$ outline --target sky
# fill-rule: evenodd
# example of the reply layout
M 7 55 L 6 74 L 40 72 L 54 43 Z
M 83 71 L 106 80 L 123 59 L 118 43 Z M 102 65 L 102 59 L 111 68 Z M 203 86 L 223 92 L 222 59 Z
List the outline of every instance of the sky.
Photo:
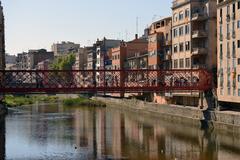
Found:
M 5 18 L 6 53 L 15 54 L 32 49 L 36 49 L 45 48 L 50 50 L 52 44 L 57 42 L 66 41 L 70 41 L 81 44 L 81 46 L 85 46 L 93 44 L 97 38 L 101 39 L 105 36 L 107 38 L 129 40 L 133 39 L 135 34 L 137 31 L 136 26 L 137 18 L 138 16 L 138 34 L 143 34 L 144 28 L 145 28 L 154 21 L 158 20 L 162 17 L 171 16 L 171 4 L 172 0 L 2 0 Z

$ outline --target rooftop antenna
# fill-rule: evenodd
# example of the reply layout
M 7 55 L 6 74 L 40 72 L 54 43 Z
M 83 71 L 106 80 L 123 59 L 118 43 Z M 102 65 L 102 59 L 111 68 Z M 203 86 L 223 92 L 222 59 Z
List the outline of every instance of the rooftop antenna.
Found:
M 125 39 L 127 43 L 128 40 L 128 30 L 125 31 L 125 37 L 126 35 Z
M 138 23 L 139 20 L 139 17 L 136 17 L 136 34 L 138 34 L 139 21 Z

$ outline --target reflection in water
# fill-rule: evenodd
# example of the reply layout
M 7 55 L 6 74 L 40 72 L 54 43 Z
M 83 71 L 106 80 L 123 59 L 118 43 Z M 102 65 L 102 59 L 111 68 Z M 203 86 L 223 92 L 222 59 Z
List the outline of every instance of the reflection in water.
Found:
M 22 159 L 26 160 L 31 159 L 77 159 L 109 159 L 158 160 L 186 159 L 203 160 L 212 160 L 239 159 L 240 153 L 239 137 L 233 134 L 217 134 L 213 131 L 204 131 L 197 128 L 165 121 L 159 119 L 132 113 L 110 109 L 90 108 L 92 109 L 85 108 L 66 110 L 60 105 L 58 106 L 36 106 L 27 109 L 31 112 L 14 113 L 9 115 L 6 120 L 6 159 Z M 4 131 L 1 135 L 1 140 L 4 140 Z M 5 147 L 1 144 L 1 149 Z
M 0 159 L 3 160 L 5 159 L 5 123 L 4 119 L 0 118 Z

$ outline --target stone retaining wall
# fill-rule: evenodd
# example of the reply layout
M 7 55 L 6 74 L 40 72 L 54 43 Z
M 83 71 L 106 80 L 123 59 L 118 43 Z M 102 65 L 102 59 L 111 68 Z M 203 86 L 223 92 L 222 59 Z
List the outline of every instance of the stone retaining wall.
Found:
M 131 99 L 121 99 L 109 98 L 95 97 L 95 98 L 104 102 L 109 106 L 114 107 L 115 107 L 126 110 L 130 110 L 134 112 L 149 114 L 170 120 L 176 122 L 181 122 L 187 123 L 193 125 L 197 125 L 201 127 L 202 127 L 203 121 L 208 127 L 212 127 L 216 129 L 232 131 L 240 133 L 240 113 L 235 112 L 213 111 L 204 111 L 197 108 L 180 106 L 172 105 L 161 105 L 153 103 L 145 102 L 137 100 Z

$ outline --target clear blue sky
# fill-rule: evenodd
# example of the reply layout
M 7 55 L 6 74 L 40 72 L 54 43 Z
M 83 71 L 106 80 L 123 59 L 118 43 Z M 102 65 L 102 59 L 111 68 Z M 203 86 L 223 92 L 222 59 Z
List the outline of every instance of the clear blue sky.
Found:
M 139 17 L 139 33 L 143 33 L 144 28 L 154 20 L 158 19 L 157 17 L 163 16 L 163 17 L 171 15 L 171 4 L 172 0 L 123 0 L 119 1 L 115 0 L 1 0 L 4 8 L 6 31 L 6 49 L 7 53 L 14 54 L 31 49 L 45 48 L 50 49 L 52 42 L 69 41 L 80 43 L 82 46 L 92 44 L 97 38 L 101 38 L 105 36 L 108 38 L 126 39 L 126 30 L 128 33 L 128 40 L 132 39 L 136 31 L 136 17 Z

